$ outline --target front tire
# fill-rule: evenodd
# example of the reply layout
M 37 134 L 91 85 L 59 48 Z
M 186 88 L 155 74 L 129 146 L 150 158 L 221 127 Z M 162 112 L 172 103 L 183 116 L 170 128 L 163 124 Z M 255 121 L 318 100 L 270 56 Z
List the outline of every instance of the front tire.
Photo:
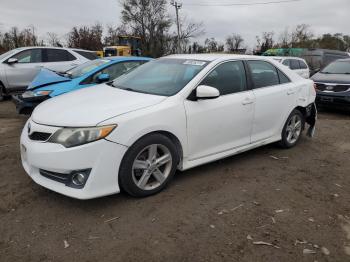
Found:
M 286 122 L 282 131 L 282 138 L 280 142 L 280 145 L 284 148 L 291 148 L 295 146 L 298 142 L 299 141 L 303 131 L 305 123 L 305 119 L 303 115 L 300 111 L 295 109 L 292 112 L 289 116 Z
M 133 144 L 126 153 L 122 161 L 119 172 L 119 183 L 122 189 L 132 196 L 137 197 L 144 197 L 155 194 L 163 190 L 175 174 L 179 160 L 179 156 L 175 144 L 166 136 L 155 133 L 142 138 Z

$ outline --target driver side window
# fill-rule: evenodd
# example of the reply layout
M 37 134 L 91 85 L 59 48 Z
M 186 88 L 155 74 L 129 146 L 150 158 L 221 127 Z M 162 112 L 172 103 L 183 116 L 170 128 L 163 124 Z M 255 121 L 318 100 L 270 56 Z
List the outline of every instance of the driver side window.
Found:
M 16 54 L 17 55 L 12 56 L 12 58 L 16 58 L 18 61 L 18 63 L 38 63 L 42 62 L 42 50 L 40 49 L 28 49 L 30 50 L 25 50 Z
M 226 95 L 234 93 L 241 92 L 247 90 L 247 86 L 246 79 L 245 69 L 242 61 L 234 61 L 230 62 L 226 62 L 218 66 L 210 73 L 206 77 L 199 85 L 205 85 L 217 88 L 221 95 Z
M 132 69 L 141 64 L 141 62 L 137 61 L 133 62 L 123 62 L 114 64 L 97 72 L 93 75 L 88 78 L 89 79 L 84 80 L 81 84 L 87 84 L 98 83 L 98 76 L 102 74 L 107 74 L 110 76 L 110 80 L 113 80 L 118 77 L 124 74 L 128 71 Z

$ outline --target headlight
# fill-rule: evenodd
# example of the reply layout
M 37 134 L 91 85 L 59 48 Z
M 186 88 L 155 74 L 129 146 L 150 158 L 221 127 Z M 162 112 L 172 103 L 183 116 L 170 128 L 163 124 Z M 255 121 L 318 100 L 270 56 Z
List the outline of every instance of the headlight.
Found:
M 118 125 L 111 125 L 109 126 L 96 127 L 88 128 L 63 128 L 56 131 L 51 137 L 48 142 L 60 144 L 67 148 L 76 146 L 92 142 L 104 138 L 110 134 Z
M 30 98 L 35 97 L 46 96 L 48 95 L 53 91 L 49 90 L 40 90 L 38 91 L 27 91 L 22 94 L 22 97 L 25 98 Z

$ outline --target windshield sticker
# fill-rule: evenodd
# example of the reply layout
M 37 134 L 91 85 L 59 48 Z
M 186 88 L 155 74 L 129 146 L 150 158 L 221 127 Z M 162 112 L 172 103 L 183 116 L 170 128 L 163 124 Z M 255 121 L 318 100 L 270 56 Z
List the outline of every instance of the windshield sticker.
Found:
M 206 62 L 194 60 L 188 60 L 186 61 L 182 64 L 187 65 L 202 66 L 206 64 Z

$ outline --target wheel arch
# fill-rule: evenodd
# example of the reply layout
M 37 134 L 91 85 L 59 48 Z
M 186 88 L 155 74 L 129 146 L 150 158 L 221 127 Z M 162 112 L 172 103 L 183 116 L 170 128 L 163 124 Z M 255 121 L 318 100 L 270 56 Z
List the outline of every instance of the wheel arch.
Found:
M 182 164 L 183 157 L 184 153 L 184 148 L 179 138 L 173 133 L 169 131 L 163 130 L 154 130 L 142 135 L 133 141 L 132 145 L 133 144 L 147 136 L 154 134 L 160 134 L 165 136 L 171 140 L 174 144 L 176 147 L 178 153 L 179 159 L 179 166 L 183 165 Z

